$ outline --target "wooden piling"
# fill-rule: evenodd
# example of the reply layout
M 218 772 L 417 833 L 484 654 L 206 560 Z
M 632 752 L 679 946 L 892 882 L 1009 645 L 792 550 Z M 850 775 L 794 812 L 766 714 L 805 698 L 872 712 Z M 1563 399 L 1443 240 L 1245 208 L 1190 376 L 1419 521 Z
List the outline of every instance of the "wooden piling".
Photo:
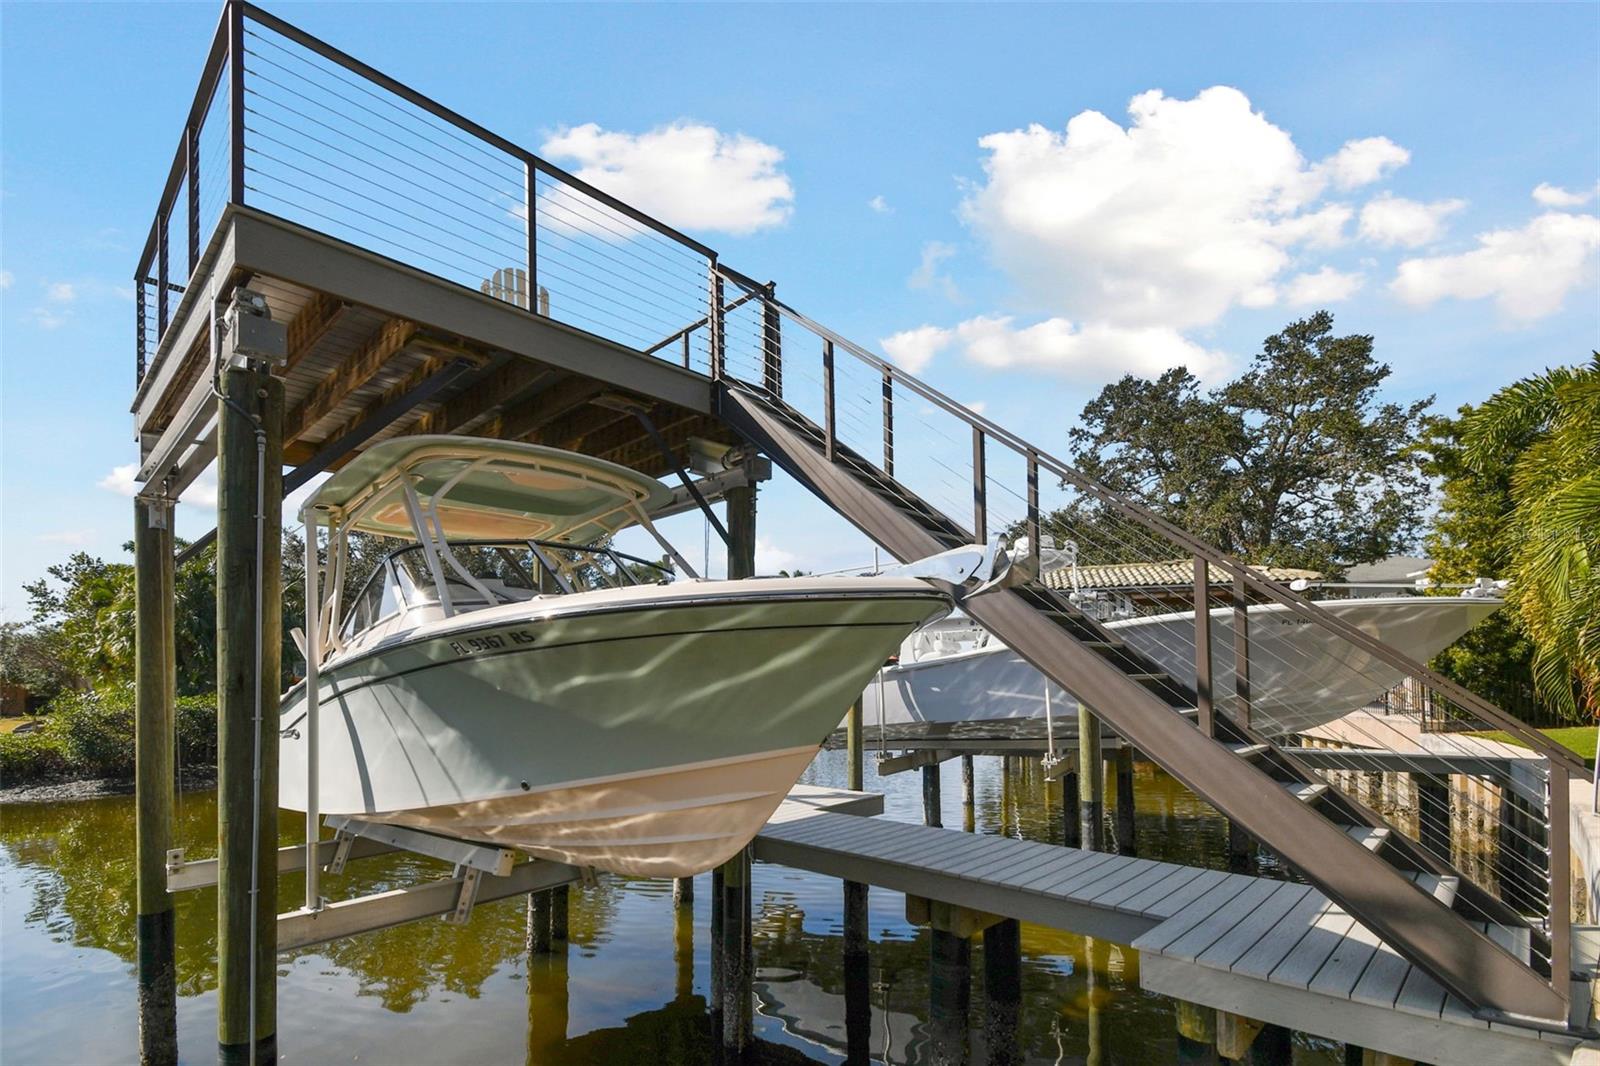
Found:
M 1432 854 L 1447 861 L 1451 860 L 1452 850 L 1451 823 L 1451 799 L 1448 778 L 1436 774 L 1415 774 L 1419 823 L 1419 840 L 1422 846 Z
M 1018 1039 L 1021 999 L 1021 969 L 1020 924 L 1016 919 L 1006 919 L 984 929 L 983 946 L 985 981 L 985 1042 L 988 1066 L 1011 1066 L 1022 1061 Z
M 1068 848 L 1078 848 L 1082 846 L 1082 828 L 1078 809 L 1079 776 L 1077 770 L 1079 755 L 1073 754 L 1066 757 L 1074 759 L 1073 766 L 1061 775 L 1062 793 L 1063 843 Z
M 1216 1013 L 1213 1009 L 1179 999 L 1175 1005 L 1176 1020 L 1178 1033 L 1178 1049 L 1177 1062 L 1181 1064 L 1204 1064 L 1211 1066 L 1217 1062 L 1216 1042 Z
M 276 1061 L 276 970 L 278 759 L 281 623 L 282 382 L 263 368 L 230 368 L 223 373 L 224 402 L 219 402 L 217 541 L 218 779 L 218 1035 L 220 1063 L 268 1066 Z
M 171 846 L 175 792 L 173 759 L 175 678 L 173 506 L 168 500 L 141 496 L 135 500 L 135 581 L 136 663 L 135 707 L 137 898 L 136 924 L 140 1063 L 144 1066 L 158 1066 L 177 1062 L 175 939 L 174 905 L 166 886 L 166 852 Z
M 530 893 L 527 902 L 527 921 L 526 942 L 527 950 L 530 955 L 545 955 L 551 952 L 552 939 L 551 934 L 551 914 L 552 908 L 551 889 Z
M 975 782 L 973 757 L 969 755 L 961 755 L 962 784 L 963 789 L 962 802 L 962 827 L 964 832 L 974 832 L 976 828 L 975 803 Z
M 871 1027 L 868 911 L 869 887 L 863 883 L 845 881 L 843 885 L 844 899 L 843 961 L 846 1041 L 846 1061 L 849 1066 L 863 1066 L 870 1062 Z
M 1079 733 L 1079 762 L 1078 801 L 1081 847 L 1096 851 L 1104 850 L 1103 834 L 1104 814 L 1104 767 L 1099 718 L 1081 701 L 1078 705 Z
M 1132 856 L 1136 854 L 1136 835 L 1133 749 L 1124 741 L 1115 754 L 1115 789 L 1116 803 L 1114 825 L 1117 850 L 1119 854 Z
M 847 713 L 847 787 L 854 791 L 864 791 L 864 754 L 863 709 L 862 701 L 859 696 L 851 705 Z
M 965 937 L 935 927 L 930 932 L 929 1019 L 928 1028 L 929 1062 L 935 1066 L 961 1066 L 968 1062 L 968 1020 L 971 996 L 971 940 Z
M 673 901 L 676 908 L 692 910 L 694 895 L 694 877 L 680 877 L 674 879 L 673 888 Z
M 749 852 L 747 848 L 722 866 L 721 917 L 720 936 L 712 948 L 720 957 L 721 978 L 719 991 L 720 1031 L 719 1039 L 724 1062 L 738 1063 L 751 1043 L 753 1030 L 751 1003 L 753 993 L 749 938 L 751 917 L 749 905 Z
M 940 775 L 941 766 L 938 762 L 921 767 L 924 816 L 925 824 L 932 827 L 942 827 Z

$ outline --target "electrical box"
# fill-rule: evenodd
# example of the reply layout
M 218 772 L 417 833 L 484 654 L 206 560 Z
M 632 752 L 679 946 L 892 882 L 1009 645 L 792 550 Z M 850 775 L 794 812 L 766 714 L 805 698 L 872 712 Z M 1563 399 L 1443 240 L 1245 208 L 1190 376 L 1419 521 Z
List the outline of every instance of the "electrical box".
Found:
M 266 361 L 275 364 L 283 363 L 287 357 L 287 332 L 285 323 L 273 321 L 265 296 L 248 289 L 238 288 L 224 316 L 224 342 L 227 359 L 231 366 L 250 360 Z

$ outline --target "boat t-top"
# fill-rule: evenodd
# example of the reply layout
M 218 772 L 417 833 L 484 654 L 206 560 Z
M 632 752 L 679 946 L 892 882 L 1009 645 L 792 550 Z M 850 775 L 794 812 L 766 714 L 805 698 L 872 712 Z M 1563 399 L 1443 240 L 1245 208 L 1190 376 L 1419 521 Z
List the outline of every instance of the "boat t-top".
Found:
M 308 566 L 307 678 L 284 695 L 281 713 L 281 801 L 284 805 L 519 848 L 533 855 L 624 874 L 687 876 L 729 859 L 755 835 L 802 773 L 844 710 L 909 633 L 948 612 L 960 581 L 991 579 L 1001 560 L 980 548 L 938 562 L 924 581 L 913 567 L 888 575 L 701 580 L 656 529 L 649 516 L 673 499 L 661 482 L 619 465 L 551 448 L 470 438 L 414 436 L 376 444 L 323 484 L 302 508 L 310 544 L 328 529 L 326 580 Z M 342 598 L 360 533 L 402 539 L 346 604 Z M 630 557 L 610 546 L 613 534 L 636 525 L 652 535 L 665 553 L 663 562 Z

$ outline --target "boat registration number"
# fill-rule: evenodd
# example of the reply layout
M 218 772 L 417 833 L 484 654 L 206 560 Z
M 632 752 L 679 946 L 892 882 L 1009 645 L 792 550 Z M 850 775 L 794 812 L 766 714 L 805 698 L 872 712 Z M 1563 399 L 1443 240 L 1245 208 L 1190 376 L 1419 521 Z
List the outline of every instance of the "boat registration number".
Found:
M 466 637 L 448 642 L 450 649 L 458 656 L 468 656 L 520 646 L 528 646 L 537 642 L 533 633 L 526 630 L 511 630 L 500 633 L 474 637 Z

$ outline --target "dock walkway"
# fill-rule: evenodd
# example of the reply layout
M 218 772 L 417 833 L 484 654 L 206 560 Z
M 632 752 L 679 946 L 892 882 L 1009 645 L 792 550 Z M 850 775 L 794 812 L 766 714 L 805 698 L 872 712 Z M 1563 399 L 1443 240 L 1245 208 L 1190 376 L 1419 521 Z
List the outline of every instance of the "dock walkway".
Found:
M 1133 946 L 1141 955 L 1141 987 L 1210 1007 L 1425 1062 L 1565 1063 L 1579 1041 L 1571 1035 L 1487 1022 L 1310 886 L 1171 863 L 829 812 L 786 802 L 754 842 L 758 859 Z M 1513 952 L 1520 948 L 1509 931 L 1487 930 Z M 1423 887 L 1446 894 L 1454 886 L 1434 880 Z M 1577 985 L 1574 998 L 1588 1001 L 1586 985 Z

